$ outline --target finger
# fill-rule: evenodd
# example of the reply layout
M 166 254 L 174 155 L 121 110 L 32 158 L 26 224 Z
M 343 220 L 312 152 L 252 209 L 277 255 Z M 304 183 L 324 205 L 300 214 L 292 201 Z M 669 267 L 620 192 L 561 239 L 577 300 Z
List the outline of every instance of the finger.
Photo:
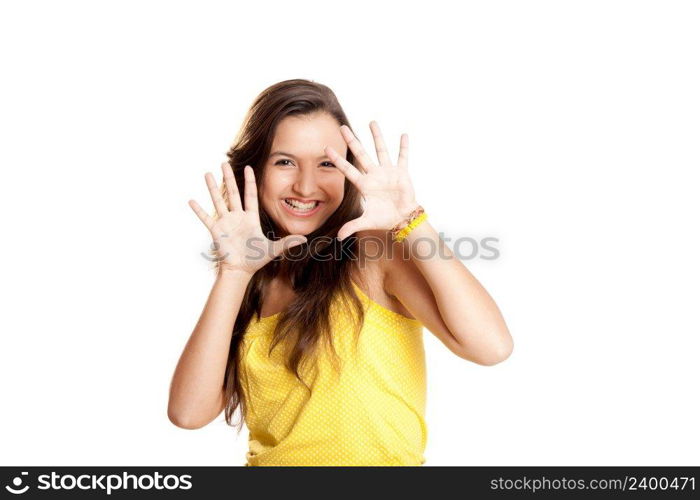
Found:
M 281 255 L 285 250 L 302 244 L 306 242 L 307 238 L 302 235 L 289 235 L 285 237 L 280 239 L 273 242 L 272 247 L 273 254 L 276 256 Z
M 347 237 L 355 233 L 365 229 L 371 229 L 365 226 L 365 222 L 362 217 L 352 220 L 343 225 L 339 231 L 337 237 L 341 241 Z
M 323 149 L 329 157 L 340 171 L 354 184 L 357 186 L 363 174 L 355 167 L 344 158 L 339 155 L 334 149 L 329 146 Z
M 213 218 L 207 214 L 195 200 L 189 200 L 188 203 L 197 216 L 205 225 L 209 230 L 214 223 Z
M 208 171 L 205 175 L 205 180 L 207 185 L 213 202 L 217 213 L 221 217 L 228 212 L 228 208 L 227 208 L 224 200 L 214 178 L 213 174 Z
M 370 128 L 372 132 L 375 145 L 375 147 L 380 165 L 387 166 L 392 166 L 389 154 L 385 143 L 381 131 L 377 122 L 373 120 L 370 123 Z
M 401 135 L 399 153 L 397 166 L 402 168 L 407 169 L 408 165 L 408 136 L 405 132 Z
M 252 166 L 246 165 L 244 169 L 245 185 L 245 210 L 257 212 L 258 210 L 258 198 L 257 187 L 254 172 Z
M 340 128 L 342 136 L 344 138 L 353 154 L 363 169 L 367 172 L 374 168 L 374 164 L 372 160 L 366 152 L 359 141 L 352 132 L 346 125 L 342 125 Z
M 236 210 L 242 210 L 242 206 L 240 196 L 230 162 L 226 161 L 221 164 L 225 184 L 227 192 L 228 203 L 231 211 Z

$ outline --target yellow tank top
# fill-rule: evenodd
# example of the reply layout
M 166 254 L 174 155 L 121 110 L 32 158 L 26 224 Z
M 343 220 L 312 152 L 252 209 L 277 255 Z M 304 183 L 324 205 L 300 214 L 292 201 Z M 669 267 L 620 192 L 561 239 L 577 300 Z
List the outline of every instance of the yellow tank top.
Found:
M 410 319 L 371 300 L 358 286 L 353 284 L 365 310 L 365 320 L 356 345 L 352 319 L 337 299 L 330 305 L 333 345 L 342 364 L 340 374 L 335 369 L 327 346 L 319 345 L 313 370 L 300 371 L 311 392 L 284 365 L 284 348 L 282 342 L 268 355 L 272 334 L 280 313 L 257 320 L 254 315 L 239 347 L 239 356 L 242 396 L 246 404 L 245 420 L 249 431 L 249 450 L 246 455 L 246 466 L 358 466 L 423 465 L 427 434 L 425 419 L 426 387 L 426 374 L 422 324 L 417 319 Z

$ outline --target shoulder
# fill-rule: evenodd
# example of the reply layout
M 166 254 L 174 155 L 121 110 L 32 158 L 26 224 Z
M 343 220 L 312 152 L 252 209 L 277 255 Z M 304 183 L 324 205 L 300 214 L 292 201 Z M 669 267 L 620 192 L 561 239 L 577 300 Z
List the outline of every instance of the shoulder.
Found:
M 402 251 L 402 245 L 393 241 L 389 230 L 366 230 L 354 234 L 358 239 L 358 246 L 357 255 L 359 271 L 363 277 L 361 281 L 366 285 L 368 294 L 375 302 L 386 308 L 412 319 L 411 313 L 388 287 L 389 279 L 388 273 L 400 272 L 394 263 L 404 260 L 394 254 Z
M 393 241 L 389 230 L 375 230 L 357 233 L 360 243 L 360 265 L 372 270 L 382 292 L 386 296 L 388 301 L 392 303 L 407 316 L 415 316 L 426 324 L 435 324 L 439 316 L 436 302 L 431 289 L 427 281 L 411 256 L 410 248 L 403 243 Z
M 358 239 L 358 258 L 362 267 L 373 267 L 382 277 L 382 281 L 384 281 L 383 276 L 387 269 L 387 264 L 392 258 L 392 251 L 395 251 L 395 244 L 391 238 L 390 230 L 365 230 L 354 234 Z
M 365 231 L 357 234 L 361 241 L 365 238 L 371 238 L 373 245 L 379 242 L 382 249 L 380 256 L 376 261 L 377 277 L 392 309 L 401 313 L 405 316 L 416 319 L 447 346 L 451 351 L 460 356 L 463 350 L 445 322 L 430 285 L 421 271 L 415 259 L 411 257 L 410 247 L 402 243 L 392 242 L 389 231 Z
M 421 274 L 411 261 L 404 245 L 393 241 L 389 230 L 369 230 L 356 233 L 358 240 L 358 256 L 361 266 L 374 269 L 376 275 L 385 293 L 391 297 L 395 297 L 396 280 L 398 276 L 409 274 L 416 276 L 415 273 Z

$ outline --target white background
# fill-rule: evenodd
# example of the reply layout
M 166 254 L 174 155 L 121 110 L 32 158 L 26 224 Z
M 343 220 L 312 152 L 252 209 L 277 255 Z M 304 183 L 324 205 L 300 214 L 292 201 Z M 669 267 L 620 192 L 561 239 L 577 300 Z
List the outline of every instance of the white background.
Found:
M 209 250 L 209 234 L 186 203 L 191 198 L 212 209 L 202 174 L 217 170 L 253 98 L 268 85 L 290 78 L 307 78 L 331 86 L 363 143 L 372 148 L 368 121 L 377 119 L 395 156 L 402 131 L 411 137 L 410 170 L 418 196 L 435 228 L 450 236 L 499 237 L 500 259 L 464 261 L 499 304 L 516 343 L 512 356 L 502 364 L 484 368 L 456 357 L 425 329 L 428 368 L 428 465 L 698 465 L 699 252 L 697 178 L 700 156 L 700 10 L 695 2 L 601 1 L 570 2 L 353 2 L 3 2 L 0 12 L 0 200 L 2 217 L 0 381 L 1 387 L 0 464 L 10 465 L 243 465 L 248 437 L 218 420 L 195 432 L 174 427 L 166 417 L 168 388 L 175 365 L 214 281 L 201 252 Z

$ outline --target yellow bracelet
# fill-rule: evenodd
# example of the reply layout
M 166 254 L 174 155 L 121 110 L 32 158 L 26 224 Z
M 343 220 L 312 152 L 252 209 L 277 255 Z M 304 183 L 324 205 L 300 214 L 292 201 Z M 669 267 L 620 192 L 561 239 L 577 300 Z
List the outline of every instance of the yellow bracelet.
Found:
M 408 235 L 412 230 L 425 220 L 427 219 L 427 213 L 424 212 L 414 219 L 405 227 L 398 232 L 395 238 L 395 242 L 402 242 Z

